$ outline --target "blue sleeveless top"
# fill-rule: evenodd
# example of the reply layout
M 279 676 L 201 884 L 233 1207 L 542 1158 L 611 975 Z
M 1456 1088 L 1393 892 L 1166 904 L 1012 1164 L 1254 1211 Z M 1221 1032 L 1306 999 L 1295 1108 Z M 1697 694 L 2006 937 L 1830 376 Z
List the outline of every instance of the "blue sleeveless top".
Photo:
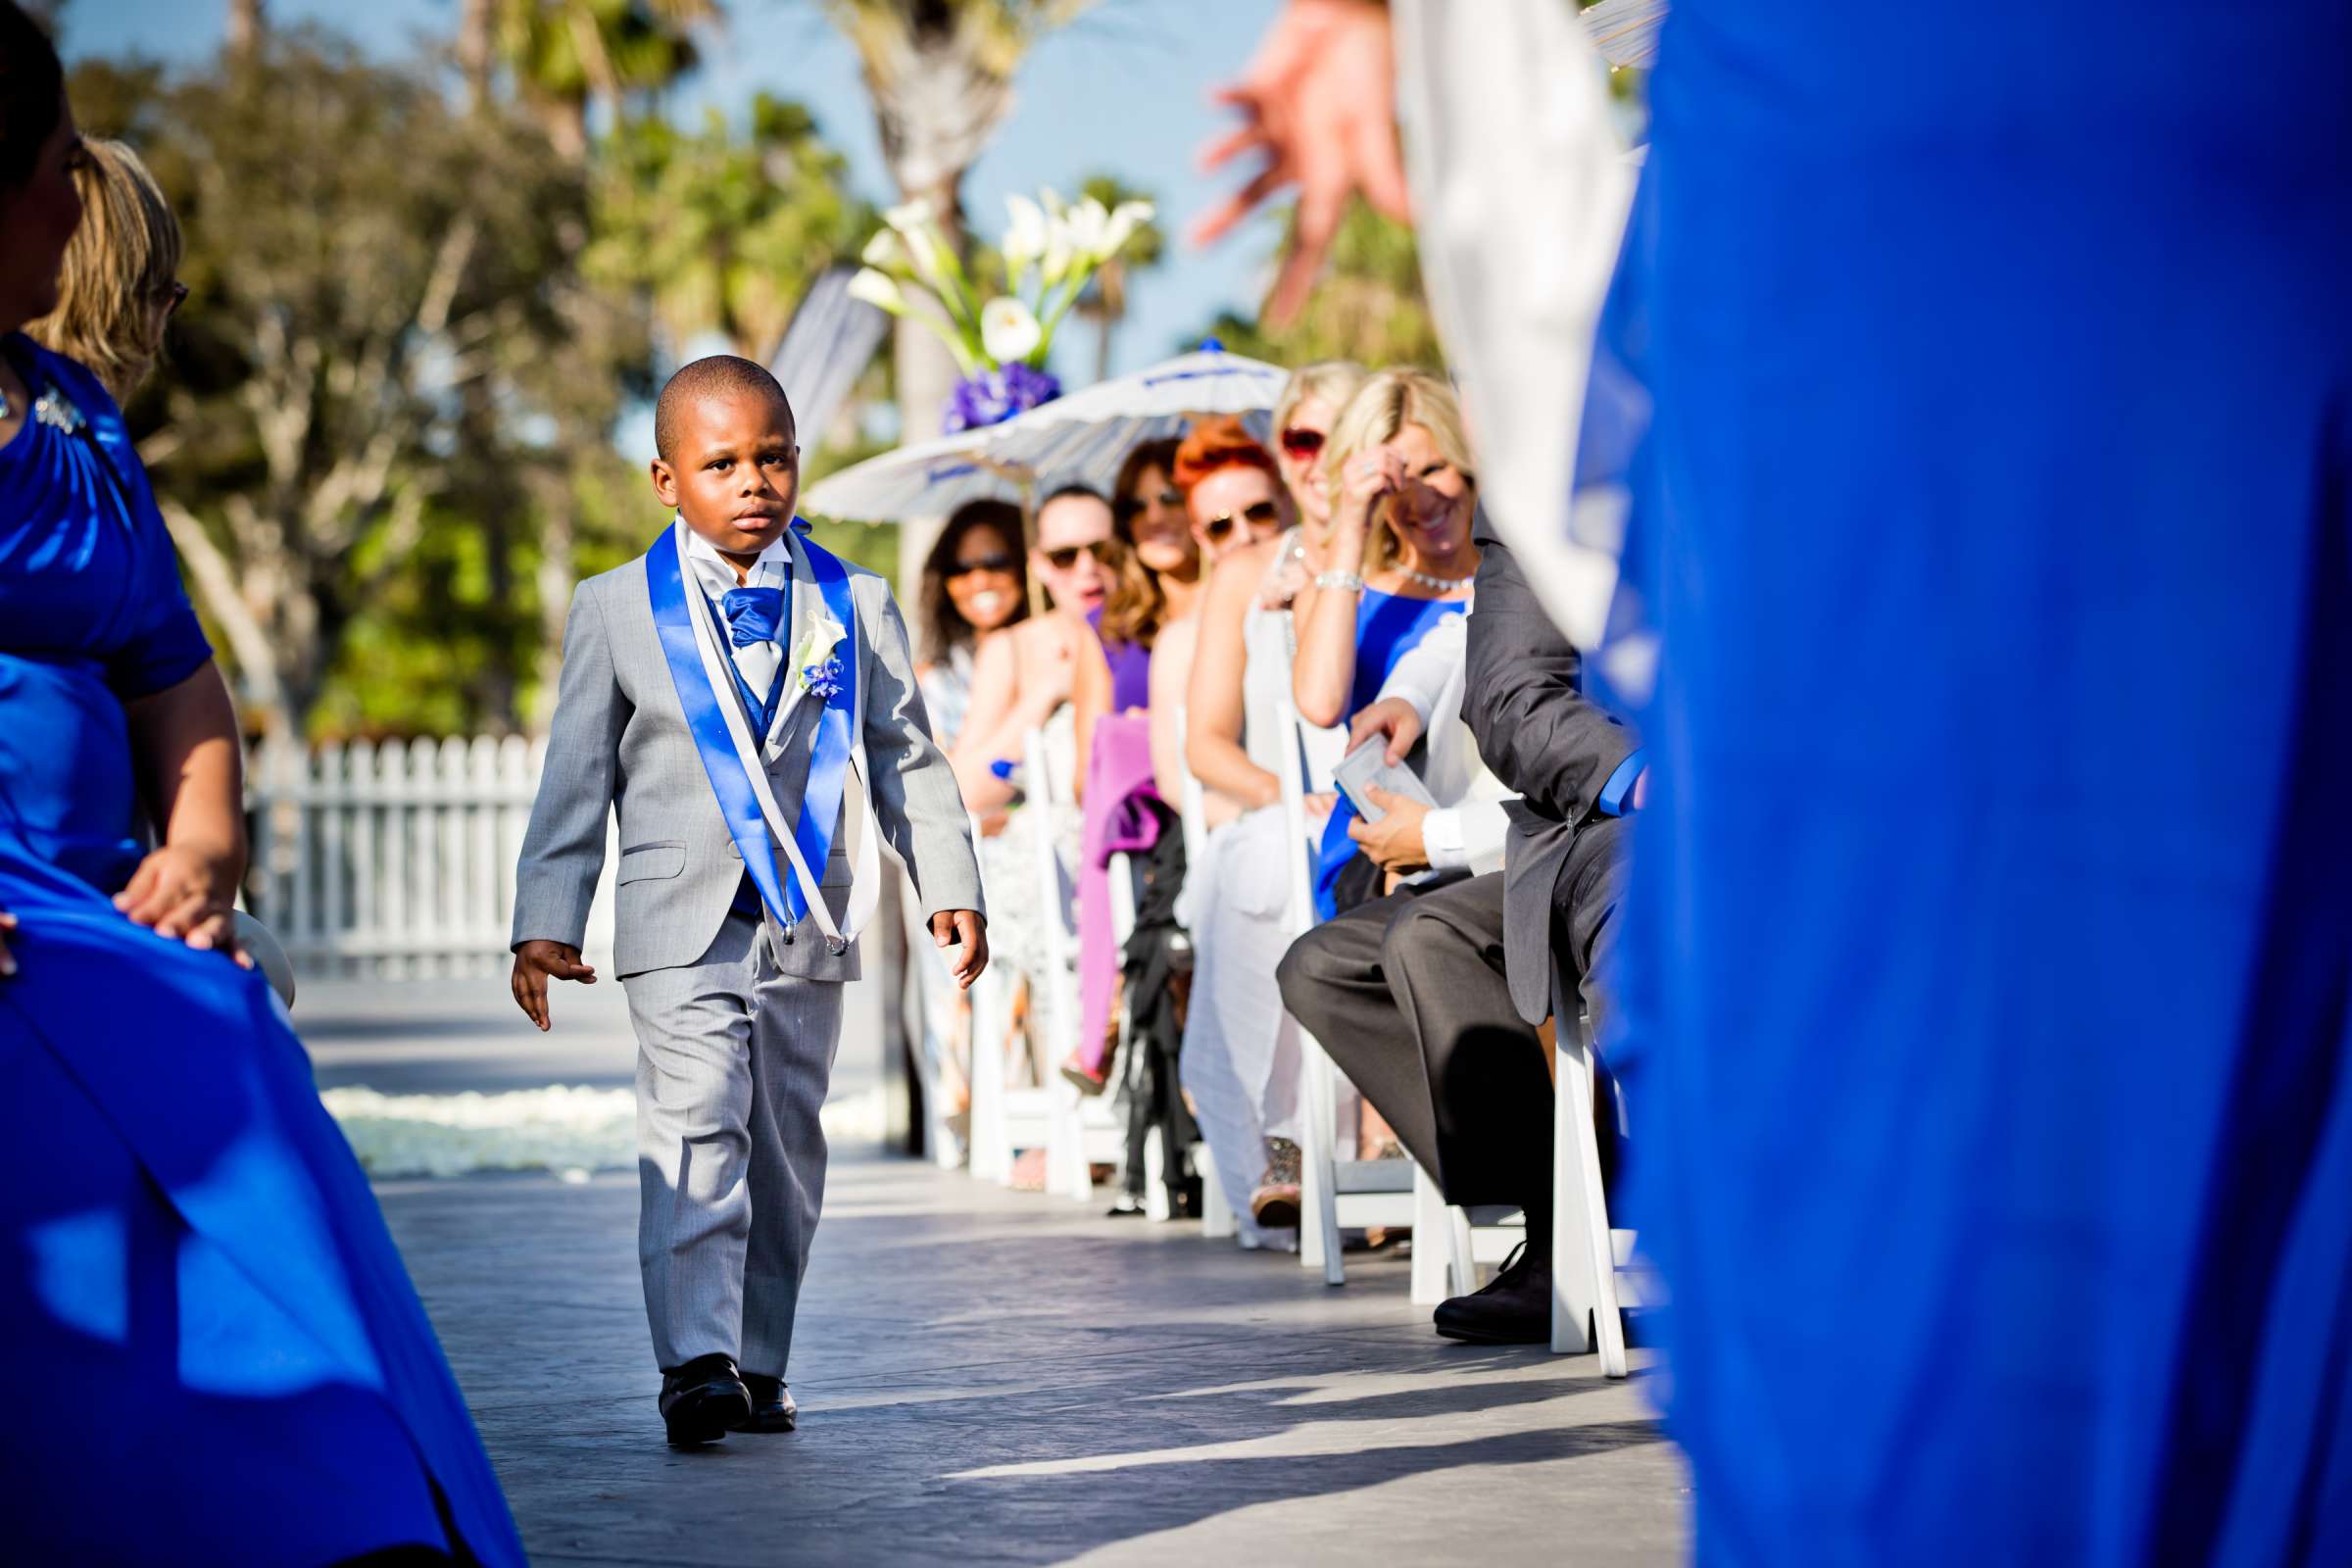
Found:
M 1466 612 L 1469 602 L 1413 598 L 1366 589 L 1360 593 L 1357 616 L 1356 658 L 1346 716 L 1348 720 L 1377 698 L 1398 660 L 1446 615 Z M 1341 868 L 1359 852 L 1348 829 L 1358 818 L 1352 805 L 1342 795 L 1327 822 L 1318 855 L 1314 892 L 1317 918 L 1330 919 L 1335 914 L 1334 890 Z

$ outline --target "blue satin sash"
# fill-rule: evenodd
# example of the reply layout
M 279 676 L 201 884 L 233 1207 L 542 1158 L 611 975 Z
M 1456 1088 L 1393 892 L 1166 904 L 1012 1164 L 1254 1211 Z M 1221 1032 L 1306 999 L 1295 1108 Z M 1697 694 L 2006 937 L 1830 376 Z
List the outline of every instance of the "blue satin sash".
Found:
M 713 690 L 705 672 L 693 626 L 674 527 L 665 529 L 644 557 L 651 612 L 686 722 L 729 830 L 747 869 L 767 907 L 780 913 L 788 904 L 776 873 L 775 854 L 755 789 L 736 751 L 720 708 L 724 695 Z
M 763 903 L 789 925 L 807 916 L 814 890 L 801 889 L 798 876 L 779 878 L 776 854 L 752 778 L 734 745 L 721 707 L 725 695 L 712 689 L 698 647 L 673 525 L 655 542 L 645 558 L 651 611 L 687 725 L 729 830 Z M 836 556 L 802 538 L 813 586 L 835 621 L 844 628 L 833 691 L 825 698 L 814 730 L 801 814 L 794 828 L 795 845 L 811 876 L 821 877 L 840 813 L 855 738 L 854 716 L 858 710 L 855 604 L 847 569 Z M 767 710 L 770 715 L 791 681 L 808 675 L 791 664 L 802 650 L 788 649 Z
M 848 570 L 840 560 L 806 537 L 800 540 L 809 564 L 811 584 L 836 622 L 844 628 L 844 640 L 833 652 L 837 665 L 833 688 L 817 717 L 801 813 L 793 834 L 810 874 L 821 877 L 830 856 L 833 836 L 840 817 L 848 767 L 854 749 L 858 708 L 856 612 Z M 792 919 L 804 917 L 814 890 L 801 890 L 797 878 L 786 893 Z M 786 677 L 799 679 L 812 672 L 788 669 L 800 650 L 788 650 Z

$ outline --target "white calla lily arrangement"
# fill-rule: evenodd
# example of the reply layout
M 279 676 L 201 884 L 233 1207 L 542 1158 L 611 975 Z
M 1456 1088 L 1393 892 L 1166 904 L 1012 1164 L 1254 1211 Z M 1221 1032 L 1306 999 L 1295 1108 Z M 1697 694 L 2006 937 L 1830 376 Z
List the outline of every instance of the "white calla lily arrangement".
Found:
M 948 345 L 964 376 L 945 416 L 950 431 L 995 422 L 1059 395 L 1059 383 L 1044 369 L 1055 330 L 1097 271 L 1122 249 L 1155 212 L 1151 202 L 1128 201 L 1111 208 L 1092 197 L 1067 205 L 1049 187 L 1034 199 L 1017 193 L 1007 198 L 1008 224 L 999 247 L 1007 292 L 984 300 L 925 201 L 910 202 L 885 212 L 886 225 L 866 246 L 849 294 L 896 316 L 921 321 Z

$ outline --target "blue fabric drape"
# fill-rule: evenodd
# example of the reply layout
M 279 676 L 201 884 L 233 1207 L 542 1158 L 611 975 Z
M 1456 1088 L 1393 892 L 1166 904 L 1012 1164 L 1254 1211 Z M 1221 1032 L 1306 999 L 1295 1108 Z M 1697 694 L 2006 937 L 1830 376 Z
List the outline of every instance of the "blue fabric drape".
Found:
M 1699 1560 L 1727 1564 L 2343 1564 L 2352 1547 L 2352 9 L 2313 0 L 2228 12 L 2173 0 L 2041 7 L 1989 24 L 1984 11 L 1844 0 L 1678 0 L 1653 82 L 1653 137 L 1613 324 L 1656 410 L 1642 461 L 1626 569 L 1664 650 L 1642 727 L 1653 773 L 1632 870 L 1615 1054 L 1635 1122 L 1626 1211 L 1665 1275 L 1668 1415 L 1692 1462 Z

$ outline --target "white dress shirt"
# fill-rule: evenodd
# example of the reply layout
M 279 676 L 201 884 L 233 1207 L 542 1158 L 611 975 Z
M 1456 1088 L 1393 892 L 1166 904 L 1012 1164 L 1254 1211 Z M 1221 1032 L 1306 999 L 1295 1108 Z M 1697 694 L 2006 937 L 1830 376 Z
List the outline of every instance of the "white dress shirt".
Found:
M 723 596 L 738 587 L 787 589 L 791 582 L 791 549 L 783 534 L 767 547 L 739 581 L 736 565 L 724 558 L 709 540 L 688 527 L 685 558 L 724 628 Z M 759 699 L 765 702 L 787 651 L 782 644 L 790 638 L 789 598 L 784 618 L 780 621 L 776 640 L 737 646 L 728 638 L 728 650 L 736 667 Z
M 1425 854 L 1434 871 L 1467 870 L 1477 875 L 1501 868 L 1508 821 L 1500 802 L 1511 797 L 1480 759 L 1473 734 L 1459 716 L 1466 687 L 1466 637 L 1468 613 L 1445 616 L 1397 660 L 1379 697 L 1402 699 L 1421 717 L 1428 743 L 1421 779 L 1439 805 L 1425 815 L 1422 828 Z

